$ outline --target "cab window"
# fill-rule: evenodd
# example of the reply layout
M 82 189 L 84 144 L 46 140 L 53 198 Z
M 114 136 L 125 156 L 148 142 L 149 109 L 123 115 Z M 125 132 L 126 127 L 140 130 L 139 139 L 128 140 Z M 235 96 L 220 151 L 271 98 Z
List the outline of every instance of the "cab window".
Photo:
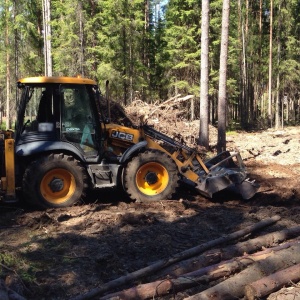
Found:
M 86 86 L 79 86 L 65 86 L 61 87 L 62 118 L 61 122 L 62 126 L 62 134 L 64 139 L 75 144 L 81 148 L 85 152 L 95 152 L 95 135 L 94 122 L 91 105 L 90 106 L 89 96 L 85 87 Z

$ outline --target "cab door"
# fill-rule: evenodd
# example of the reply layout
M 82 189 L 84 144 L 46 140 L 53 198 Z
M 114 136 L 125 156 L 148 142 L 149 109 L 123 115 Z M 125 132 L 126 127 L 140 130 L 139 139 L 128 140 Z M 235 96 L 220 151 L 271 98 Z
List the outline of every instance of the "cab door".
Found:
M 98 152 L 97 149 L 97 143 L 95 126 L 96 122 L 95 122 L 92 104 L 90 100 L 90 96 L 85 85 L 62 85 L 60 89 L 61 101 L 61 130 L 62 140 L 72 143 L 83 152 L 86 157 L 92 156 L 96 156 Z

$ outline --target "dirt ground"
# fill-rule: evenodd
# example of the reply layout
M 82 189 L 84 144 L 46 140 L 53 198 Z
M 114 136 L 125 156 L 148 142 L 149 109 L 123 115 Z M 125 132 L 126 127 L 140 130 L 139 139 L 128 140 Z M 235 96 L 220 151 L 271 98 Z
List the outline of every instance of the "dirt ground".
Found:
M 83 202 L 71 208 L 42 211 L 30 209 L 22 204 L 0 204 L 0 278 L 12 289 L 27 299 L 37 300 L 48 299 L 71 299 L 109 281 L 147 266 L 161 259 L 168 258 L 182 251 L 243 228 L 271 216 L 280 215 L 282 219 L 270 228 L 266 228 L 262 232 L 273 231 L 294 226 L 300 223 L 300 127 L 291 127 L 282 129 L 248 133 L 242 132 L 227 135 L 227 146 L 230 151 L 239 150 L 248 169 L 251 179 L 255 179 L 260 185 L 259 191 L 252 199 L 245 201 L 235 194 L 225 192 L 212 199 L 207 199 L 182 186 L 172 200 L 149 203 L 134 203 L 121 191 L 113 189 L 102 190 L 92 194 Z M 187 291 L 176 295 L 172 295 L 168 299 L 183 299 L 193 292 Z

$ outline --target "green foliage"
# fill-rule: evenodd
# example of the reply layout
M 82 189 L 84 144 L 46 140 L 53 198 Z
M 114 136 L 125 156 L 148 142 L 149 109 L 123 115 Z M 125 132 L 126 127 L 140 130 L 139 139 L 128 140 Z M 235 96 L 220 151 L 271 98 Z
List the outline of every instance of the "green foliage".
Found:
M 34 264 L 27 264 L 26 260 L 20 256 L 18 256 L 11 254 L 7 252 L 4 252 L 0 253 L 0 259 L 1 263 L 6 267 L 0 268 L 0 276 L 3 277 L 7 272 L 11 272 L 12 269 L 24 282 L 29 283 L 34 282 L 32 281 L 36 280 L 35 274 L 38 269 L 37 268 Z
M 15 52 L 17 55 L 18 66 L 19 71 L 18 78 L 26 76 L 43 75 L 44 71 L 43 43 L 42 28 L 42 12 L 41 1 L 33 0 L 27 1 L 23 0 L 18 2 L 16 9 L 17 14 L 13 23 L 14 27 L 15 38 L 17 41 Z
M 199 76 L 200 64 L 199 60 L 200 56 L 200 21 L 199 17 L 201 14 L 200 7 L 200 3 L 197 1 L 170 0 L 168 4 L 167 9 L 165 30 L 162 38 L 165 43 L 165 48 L 161 50 L 165 54 L 161 57 L 167 57 L 168 61 L 158 59 L 157 62 L 165 72 L 166 80 L 168 80 L 169 96 L 171 96 L 177 93 L 191 93 L 195 85 L 199 86 Z

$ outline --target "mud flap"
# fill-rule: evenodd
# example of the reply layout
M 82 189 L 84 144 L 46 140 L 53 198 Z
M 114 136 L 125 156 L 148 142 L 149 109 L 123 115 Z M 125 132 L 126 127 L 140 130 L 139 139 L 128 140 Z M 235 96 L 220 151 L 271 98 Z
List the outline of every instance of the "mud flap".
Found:
M 254 181 L 250 181 L 249 179 L 244 180 L 241 184 L 237 184 L 235 187 L 237 193 L 242 194 L 240 195 L 244 198 L 243 199 L 247 200 L 253 197 L 256 193 L 260 186 Z

